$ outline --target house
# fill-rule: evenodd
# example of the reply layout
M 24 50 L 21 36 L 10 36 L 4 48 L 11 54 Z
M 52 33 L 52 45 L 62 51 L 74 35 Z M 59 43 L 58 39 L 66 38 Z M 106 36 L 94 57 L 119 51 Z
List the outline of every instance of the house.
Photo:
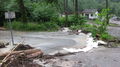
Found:
M 78 11 L 78 14 L 86 17 L 89 19 L 94 19 L 98 18 L 98 13 L 97 9 L 85 9 L 81 11 Z M 75 12 L 67 11 L 67 13 L 64 13 L 64 12 L 59 14 L 60 17 L 65 17 L 66 14 L 69 15 L 73 15 L 74 13 Z
M 59 17 L 65 17 L 65 15 L 73 15 L 75 13 L 73 12 L 67 11 L 67 13 L 63 12 L 59 14 Z
M 98 18 L 98 13 L 97 9 L 86 9 L 82 11 L 82 15 L 87 17 L 89 19 L 94 19 Z

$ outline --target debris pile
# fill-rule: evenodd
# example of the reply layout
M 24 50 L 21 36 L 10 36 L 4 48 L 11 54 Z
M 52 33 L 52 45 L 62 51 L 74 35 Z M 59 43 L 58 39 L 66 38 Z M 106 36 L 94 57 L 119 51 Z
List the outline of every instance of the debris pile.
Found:
M 0 42 L 0 48 L 4 48 L 9 45 L 9 41 L 8 43 L 2 42 Z
M 75 67 L 71 65 L 75 65 L 75 64 L 71 64 L 71 60 L 68 60 L 68 59 L 62 59 L 62 57 L 66 56 L 75 55 L 75 53 L 57 53 L 53 55 L 43 55 L 42 58 L 39 59 L 36 59 L 33 61 L 43 66 L 43 67 Z M 72 63 L 76 62 L 76 61 L 72 61 Z M 58 63 L 60 63 L 59 65 Z M 64 62 L 66 62 L 64 63 Z M 66 64 L 67 63 L 67 64 Z M 62 65 L 61 64 L 62 64 Z M 67 66 L 66 66 L 67 65 Z
M 21 54 L 16 54 L 11 56 L 7 58 L 5 62 L 0 66 L 3 67 L 43 67 L 38 64 L 34 63 L 33 64 L 33 59 L 27 57 L 24 53 L 19 53 Z
M 0 55 L 0 59 L 3 59 L 0 67 L 29 67 L 27 66 L 32 67 L 42 67 L 42 66 L 38 64 L 33 62 L 33 59 L 42 57 L 43 53 L 42 51 L 38 49 L 34 49 L 34 48 L 28 45 L 20 44 L 18 45 L 11 50 L 11 51 L 1 54 Z
M 109 48 L 114 48 L 118 47 L 119 43 L 120 45 L 120 40 L 119 39 L 115 39 L 113 40 L 109 40 L 107 45 L 104 45 Z

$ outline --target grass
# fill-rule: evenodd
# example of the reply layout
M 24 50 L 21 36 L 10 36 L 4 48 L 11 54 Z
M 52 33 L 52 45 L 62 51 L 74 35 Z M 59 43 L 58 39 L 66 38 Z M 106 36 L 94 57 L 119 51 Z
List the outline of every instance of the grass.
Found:
M 27 23 L 18 22 L 14 21 L 16 22 L 12 22 L 12 26 L 14 30 L 21 31 L 56 31 L 60 28 L 59 27 L 56 23 L 52 22 L 36 23 L 34 22 L 35 23 L 31 22 Z M 9 28 L 9 24 L 7 22 L 5 25 L 6 28 Z
M 119 26 L 120 28 L 120 25 L 112 23 L 110 23 L 109 26 L 118 27 Z
M 107 33 L 102 33 L 100 36 L 101 39 L 104 40 L 109 41 L 110 40 L 114 40 L 116 38 L 112 36 Z

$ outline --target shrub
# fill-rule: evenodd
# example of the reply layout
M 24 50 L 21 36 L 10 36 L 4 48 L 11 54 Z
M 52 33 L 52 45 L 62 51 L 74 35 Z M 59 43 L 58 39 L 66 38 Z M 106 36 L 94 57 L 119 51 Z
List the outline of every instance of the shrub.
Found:
M 54 22 L 46 22 L 42 24 L 41 23 L 41 27 L 43 27 L 43 31 L 55 31 L 59 29 L 59 26 Z
M 37 24 L 39 23 L 25 23 L 27 24 L 20 22 L 12 22 L 12 26 L 14 30 L 25 31 L 56 31 L 60 28 L 59 27 L 56 23 L 52 22 L 46 22 Z M 9 28 L 9 24 L 7 24 L 9 23 L 5 24 L 5 27 Z
M 26 28 L 26 24 L 20 23 L 22 22 L 18 22 L 14 21 L 16 22 L 12 22 L 12 26 L 14 30 L 22 30 Z M 5 24 L 5 27 L 9 29 L 10 25 L 9 22 Z
M 113 37 L 107 33 L 102 33 L 100 36 L 101 39 L 108 41 L 109 40 L 113 40 L 115 38 Z
M 65 26 L 69 27 L 77 25 L 82 25 L 86 24 L 86 19 L 85 18 L 81 16 L 77 17 L 73 15 L 69 16 L 68 15 L 68 19 L 67 22 L 65 17 L 60 17 L 57 19 L 56 20 L 57 24 L 62 27 L 67 27 Z
M 73 25 L 69 27 L 71 28 L 69 29 L 74 30 L 79 30 L 83 27 L 80 25 Z
M 61 27 L 65 27 L 67 22 L 66 23 L 65 17 L 58 17 L 60 18 L 56 19 L 57 24 Z
M 82 25 L 86 24 L 86 20 L 85 17 L 81 16 L 75 17 L 77 16 L 71 15 L 69 18 L 70 27 L 72 25 Z
M 108 9 L 103 9 L 101 13 L 99 13 L 99 18 L 95 20 L 95 22 L 91 28 L 93 29 L 89 31 L 93 32 L 92 33 L 94 37 L 98 34 L 99 34 L 101 39 L 107 40 L 112 38 L 113 37 L 106 32 L 107 28 L 108 25 L 110 25 L 106 23 L 106 19 L 107 21 L 106 17 Z

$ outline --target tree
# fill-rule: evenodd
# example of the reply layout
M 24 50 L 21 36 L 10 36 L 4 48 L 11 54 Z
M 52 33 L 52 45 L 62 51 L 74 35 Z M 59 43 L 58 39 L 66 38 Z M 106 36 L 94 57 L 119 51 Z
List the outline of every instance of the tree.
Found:
M 19 7 L 19 11 L 21 14 L 21 18 L 22 22 L 26 22 L 28 20 L 27 17 L 27 10 L 25 6 L 24 5 L 24 1 L 22 0 L 17 0 L 17 3 Z
M 78 19 L 78 0 L 74 0 L 75 2 L 75 14 Z
M 106 23 L 109 24 L 109 7 L 108 0 L 106 0 L 106 7 L 107 11 L 106 18 Z
M 68 4 L 68 0 L 64 0 L 64 9 L 65 19 L 67 23 L 68 21 L 68 10 L 67 12 Z M 67 26 L 67 25 L 66 24 L 66 26 Z

